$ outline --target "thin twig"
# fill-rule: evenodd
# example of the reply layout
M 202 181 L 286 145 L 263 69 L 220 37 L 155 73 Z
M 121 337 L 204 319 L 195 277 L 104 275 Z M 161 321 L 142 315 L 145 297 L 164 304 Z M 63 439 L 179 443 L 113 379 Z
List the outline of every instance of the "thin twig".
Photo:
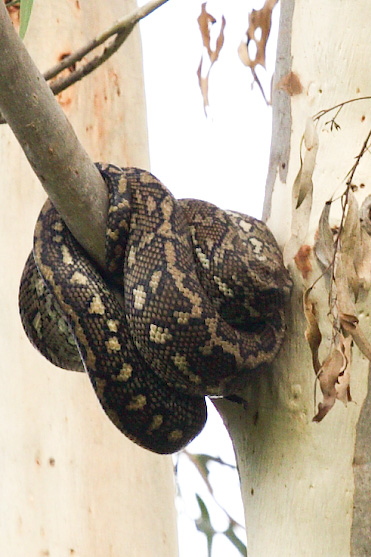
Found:
M 48 70 L 42 75 L 46 81 L 54 78 L 65 69 L 70 67 L 83 59 L 86 55 L 94 50 L 116 34 L 116 36 L 112 43 L 106 47 L 101 55 L 97 56 L 80 67 L 65 77 L 59 79 L 50 86 L 55 96 L 92 72 L 112 56 L 120 47 L 129 35 L 137 23 L 148 15 L 167 2 L 169 0 L 151 0 L 151 1 L 120 19 L 111 27 L 68 56 L 64 57 L 59 63 Z M 6 120 L 0 115 L 0 124 L 6 123 Z
M 43 74 L 45 79 L 47 81 L 53 78 L 65 69 L 72 66 L 77 62 L 81 61 L 83 57 L 108 40 L 111 37 L 127 31 L 127 37 L 135 25 L 141 20 L 169 0 L 153 0 L 145 5 L 119 20 L 111 27 L 68 56 L 64 57 L 59 63 L 48 70 Z
M 355 102 L 365 100 L 370 100 L 371 96 L 365 96 L 363 97 L 356 98 L 350 99 L 348 100 L 333 106 L 333 107 L 326 109 L 324 109 L 320 111 L 313 116 L 313 120 L 316 121 L 323 117 L 326 114 L 336 109 L 342 108 L 346 105 Z
M 368 144 L 370 140 L 371 136 L 371 128 L 363 144 L 360 152 L 356 157 L 356 161 L 352 168 L 348 173 L 346 176 L 347 180 L 346 184 L 348 185 L 346 186 L 351 186 L 353 178 L 361 159 L 368 150 L 369 149 L 369 145 Z
M 120 47 L 131 32 L 134 26 L 134 25 L 129 29 L 123 31 L 117 35 L 112 44 L 106 47 L 101 55 L 95 57 L 77 70 L 70 73 L 67 77 L 61 78 L 51 84 L 51 90 L 55 96 L 84 77 L 88 75 L 100 66 L 114 54 Z

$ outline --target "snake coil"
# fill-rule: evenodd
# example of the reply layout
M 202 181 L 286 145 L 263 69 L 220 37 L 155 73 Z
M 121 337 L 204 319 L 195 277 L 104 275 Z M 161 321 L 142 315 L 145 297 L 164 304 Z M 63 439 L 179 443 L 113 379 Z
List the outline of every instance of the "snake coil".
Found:
M 223 211 L 208 203 L 195 200 L 175 200 L 168 190 L 149 172 L 135 168 L 121 168 L 108 164 L 97 164 L 109 191 L 110 204 L 107 222 L 106 243 L 107 272 L 103 275 L 75 240 L 50 201 L 46 201 L 36 224 L 33 250 L 26 263 L 21 280 L 19 301 L 22 323 L 31 342 L 46 358 L 59 367 L 87 372 L 100 402 L 108 417 L 126 436 L 147 449 L 162 454 L 178 451 L 200 432 L 206 421 L 205 395 L 220 396 L 232 393 L 235 381 L 273 359 L 280 347 L 285 333 L 284 308 L 292 283 L 283 265 L 280 251 L 271 233 L 262 222 L 239 213 Z M 114 292 L 119 290 L 124 295 L 123 307 Z

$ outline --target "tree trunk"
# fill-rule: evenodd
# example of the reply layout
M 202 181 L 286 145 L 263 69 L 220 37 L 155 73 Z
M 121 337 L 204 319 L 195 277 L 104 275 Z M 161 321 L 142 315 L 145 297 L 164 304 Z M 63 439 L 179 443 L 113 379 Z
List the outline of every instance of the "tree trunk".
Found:
M 370 129 L 370 99 L 347 104 L 335 118 L 341 129 L 331 131 L 330 121 L 336 110 L 316 123 L 319 143 L 313 176 L 313 199 L 307 231 L 303 225 L 296 250 L 287 247 L 298 209 L 295 204 L 290 215 L 292 188 L 300 167 L 300 156 L 314 148 L 307 136 L 307 146 L 300 144 L 308 120 L 321 110 L 370 93 L 370 77 L 366 66 L 371 55 L 371 44 L 369 38 L 370 14 L 368 0 L 321 1 L 281 0 L 281 19 L 273 102 L 273 134 L 264 213 L 268 224 L 286 253 L 290 270 L 295 283 L 289 312 L 287 339 L 278 357 L 269 370 L 251 377 L 242 395 L 247 401 L 246 409 L 227 401 L 221 401 L 217 405 L 231 434 L 236 451 L 246 515 L 248 557 L 336 557 L 362 557 L 371 555 L 370 472 L 371 461 L 370 402 L 367 398 L 369 362 L 354 345 L 351 372 L 351 392 L 353 400 L 346 408 L 339 400 L 321 423 L 311 421 L 316 411 L 313 401 L 315 377 L 310 350 L 304 336 L 306 325 L 303 309 L 303 293 L 321 273 L 313 249 L 319 218 L 326 201 L 342 194 L 345 189 L 345 177 L 352 167 Z M 331 325 L 328 316 L 328 285 L 323 277 L 313 290 L 311 300 L 316 306 L 323 338 L 320 350 L 320 362 L 330 353 Z M 365 154 L 352 181 L 357 187 L 355 194 L 359 205 L 370 192 L 371 158 Z M 365 290 L 361 290 L 357 305 L 358 316 L 366 337 L 370 339 L 369 310 L 370 300 Z M 340 202 L 331 211 L 331 225 L 340 223 Z M 293 257 L 301 245 L 307 246 L 295 262 Z M 317 403 L 322 398 L 317 385 Z M 281 80 L 291 72 L 290 79 Z
M 112 424 L 100 407 L 87 376 L 54 368 L 33 349 L 22 330 L 17 307 L 18 285 L 25 260 L 32 246 L 33 227 L 45 196 L 10 130 L 4 125 L 0 131 L 1 202 L 1 279 L 2 292 L 0 312 L 1 372 L 3 380 L 0 396 L 0 458 L 2 474 L 0 493 L 0 555 L 15 557 L 26 555 L 79 556 L 174 557 L 177 552 L 172 463 L 170 458 L 152 454 L 128 441 Z M 92 75 L 60 95 L 59 100 L 81 141 L 92 159 L 124 165 L 135 165 L 149 168 L 140 40 L 138 32 L 134 32 L 119 53 Z M 135 1 L 107 0 L 103 2 L 88 0 L 37 1 L 34 6 L 25 42 L 42 72 L 135 7 Z

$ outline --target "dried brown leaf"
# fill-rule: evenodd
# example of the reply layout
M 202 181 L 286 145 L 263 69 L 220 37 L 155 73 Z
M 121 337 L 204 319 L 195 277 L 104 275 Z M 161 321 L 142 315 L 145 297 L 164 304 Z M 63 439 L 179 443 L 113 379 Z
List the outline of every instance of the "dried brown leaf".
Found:
M 339 375 L 337 384 L 335 386 L 337 399 L 339 399 L 346 407 L 348 402 L 353 401 L 350 392 L 350 381 L 351 359 L 351 352 L 352 340 L 351 336 L 345 337 L 342 335 L 340 335 L 340 348 L 344 356 L 346 364 L 344 369 Z
M 318 411 L 312 420 L 319 423 L 327 414 L 335 404 L 337 397 L 337 392 L 335 386 L 338 382 L 339 375 L 344 371 L 346 365 L 346 361 L 343 353 L 337 348 L 335 347 L 323 364 L 318 374 L 320 386 L 323 396 L 323 402 L 318 403 Z
M 358 203 L 354 194 L 351 187 L 348 192 L 348 207 L 341 238 L 342 242 L 342 253 L 350 252 L 354 254 L 354 251 L 358 246 L 354 244 L 355 241 L 359 242 L 360 236 L 360 225 L 359 208 Z
M 238 52 L 241 60 L 244 64 L 254 70 L 257 65 L 265 66 L 265 55 L 267 42 L 271 27 L 272 11 L 278 0 L 266 0 L 264 6 L 259 10 L 253 10 L 249 15 L 249 25 L 246 32 L 247 40 L 245 43 L 241 42 Z M 250 42 L 254 42 L 256 47 L 256 53 L 254 59 L 251 58 L 249 54 L 249 46 Z M 258 34 L 261 37 L 258 39 Z
M 216 22 L 216 19 L 206 11 L 206 3 L 203 3 L 201 9 L 201 13 L 197 20 L 198 22 L 204 46 L 207 51 L 209 59 L 209 65 L 208 70 L 205 76 L 202 75 L 202 70 L 204 62 L 204 56 L 202 56 L 197 72 L 199 84 L 203 99 L 204 109 L 209 105 L 208 96 L 208 88 L 209 76 L 211 68 L 218 58 L 224 43 L 224 31 L 226 23 L 224 16 L 222 17 L 221 28 L 218 36 L 216 40 L 216 45 L 214 51 L 211 47 L 210 27 Z
M 200 64 L 197 71 L 197 75 L 201 92 L 203 98 L 204 110 L 208 105 L 209 107 L 208 94 L 208 78 L 209 74 L 208 73 L 206 77 L 202 77 L 201 73 L 202 69 L 202 60 L 201 58 Z
M 354 330 L 357 326 L 359 322 L 358 318 L 357 316 L 352 314 L 340 313 L 339 316 L 340 322 L 344 329 L 349 333 Z
M 256 72 L 256 66 L 260 65 L 265 68 L 266 56 L 266 49 L 271 27 L 272 12 L 274 7 L 278 2 L 278 0 L 267 0 L 261 10 L 253 10 L 249 15 L 249 25 L 246 34 L 247 40 L 241 42 L 238 49 L 238 54 L 243 64 L 251 69 L 254 81 L 256 82 L 263 96 L 264 100 L 268 103 L 262 86 Z M 252 41 L 255 44 L 256 52 L 253 60 L 249 53 L 249 46 Z
M 334 254 L 334 245 L 333 236 L 329 222 L 329 216 L 331 204 L 332 202 L 328 201 L 323 208 L 319 222 L 318 232 L 314 247 L 315 253 L 318 259 L 325 267 L 329 267 L 333 260 Z
M 362 225 L 362 226 L 369 235 L 371 235 L 371 195 L 368 195 L 364 200 L 361 206 L 360 211 L 360 218 Z
M 204 46 L 207 50 L 210 56 L 211 52 L 210 43 L 210 25 L 215 24 L 216 20 L 213 16 L 206 11 L 206 2 L 201 5 L 201 13 L 197 20 L 198 22 Z
M 360 259 L 361 255 L 361 234 L 359 214 L 359 207 L 354 194 L 350 188 L 348 195 L 348 206 L 347 213 L 341 235 L 341 254 L 343 270 L 348 279 L 348 283 L 357 299 L 360 285 L 355 266 L 355 261 Z
M 305 148 L 300 168 L 293 185 L 292 192 L 292 211 L 291 236 L 284 249 L 284 259 L 285 265 L 290 264 L 293 258 L 304 243 L 307 234 L 312 204 L 312 199 L 313 187 L 312 176 L 314 171 L 318 146 L 318 136 L 312 120 L 309 118 L 306 124 L 306 128 L 302 140 Z
M 371 196 L 369 195 L 364 200 L 361 206 L 360 211 L 361 234 L 360 245 L 361 247 L 359 253 L 355 256 L 354 265 L 355 263 L 356 272 L 360 282 L 360 284 L 365 290 L 369 290 L 371 287 Z
M 336 300 L 340 323 L 343 330 L 347 333 L 351 335 L 354 341 L 362 353 L 371 361 L 371 345 L 367 339 L 359 324 L 355 304 L 353 300 L 353 291 L 351 290 L 346 272 L 346 268 L 343 263 L 343 256 L 337 253 L 335 264 Z
M 313 190 L 313 185 L 312 178 L 316 156 L 318 149 L 318 136 L 312 119 L 308 118 L 303 138 L 304 140 L 305 152 L 304 157 L 300 171 L 300 178 L 296 182 L 294 186 L 293 195 L 297 199 L 296 208 L 298 209 L 304 200 Z
M 371 237 L 363 226 L 361 226 L 360 244 L 361 246 L 360 252 L 358 254 L 355 258 L 354 263 L 356 271 L 360 286 L 365 290 L 369 290 L 371 287 Z
M 321 366 L 319 361 L 318 354 L 319 347 L 322 340 L 322 336 L 319 327 L 314 303 L 310 301 L 309 296 L 313 288 L 309 288 L 304 292 L 303 299 L 304 312 L 307 322 L 307 327 L 305 333 L 305 337 L 309 345 L 312 354 L 312 358 L 313 368 L 316 374 L 319 372 Z
M 215 50 L 211 52 L 210 58 L 212 65 L 218 58 L 221 50 L 224 44 L 224 31 L 226 23 L 224 16 L 222 16 L 222 22 L 220 32 L 217 38 L 216 42 L 216 46 Z
M 367 338 L 360 326 L 358 318 L 355 315 L 342 313 L 340 311 L 339 316 L 341 325 L 344 331 L 351 335 L 351 336 L 361 352 L 365 355 L 370 362 L 371 360 L 371 345 L 367 339 Z
M 293 191 L 292 189 L 294 199 L 296 199 L 296 209 L 300 206 L 304 198 L 303 195 L 301 200 L 299 203 L 299 198 L 300 192 L 303 188 L 303 177 L 302 179 L 303 171 L 303 161 L 301 158 L 300 168 L 297 175 L 296 175 L 293 186 Z
M 354 300 L 354 296 L 349 284 L 347 272 L 347 269 L 344 263 L 344 258 L 342 254 L 338 252 L 335 258 L 335 262 L 334 273 L 336 289 L 336 297 L 339 314 L 342 314 L 352 316 L 356 316 L 356 310 Z

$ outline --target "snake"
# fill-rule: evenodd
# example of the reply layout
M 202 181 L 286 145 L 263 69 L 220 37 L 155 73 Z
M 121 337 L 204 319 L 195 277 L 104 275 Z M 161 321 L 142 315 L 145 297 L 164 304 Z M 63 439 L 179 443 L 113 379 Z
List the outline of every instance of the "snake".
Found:
M 245 381 L 251 373 L 264 369 L 276 356 L 283 341 L 286 329 L 285 308 L 291 287 L 291 279 L 283 264 L 281 252 L 273 235 L 263 222 L 238 212 L 225 211 L 206 201 L 190 199 L 176 200 L 167 188 L 150 172 L 134 167 L 122 168 L 112 164 L 96 163 L 108 190 L 109 204 L 106 228 L 106 269 L 100 269 L 75 239 L 49 199 L 45 202 L 35 226 L 33 248 L 25 264 L 19 290 L 19 306 L 22 325 L 31 343 L 53 364 L 64 369 L 87 373 L 104 412 L 123 434 L 142 447 L 158 454 L 171 454 L 184 448 L 204 427 L 207 417 L 205 398 L 233 395 L 237 384 Z

